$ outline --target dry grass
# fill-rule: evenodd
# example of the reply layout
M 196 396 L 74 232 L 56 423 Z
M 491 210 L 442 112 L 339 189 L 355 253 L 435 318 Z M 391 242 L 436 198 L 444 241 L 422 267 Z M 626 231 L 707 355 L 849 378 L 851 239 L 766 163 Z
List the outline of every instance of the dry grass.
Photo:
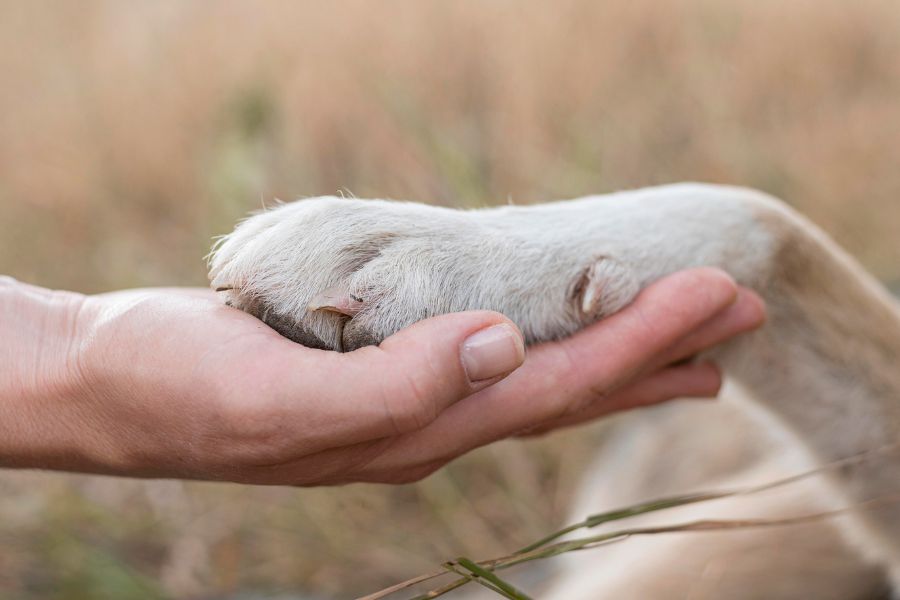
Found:
M 152 3 L 0 0 L 0 271 L 36 283 L 90 292 L 126 286 L 203 283 L 208 239 L 264 200 L 348 191 L 360 196 L 411 198 L 452 205 L 534 201 L 684 179 L 730 182 L 757 186 L 785 197 L 823 225 L 880 276 L 900 280 L 900 4 L 886 0 L 736 0 L 616 0 L 397 2 L 365 3 L 163 1 Z M 139 482 L 12 472 L 0 478 L 0 596 L 45 598 L 214 597 L 244 589 L 311 589 L 340 595 L 368 591 L 425 570 L 447 556 L 501 554 L 552 529 L 589 450 L 583 433 L 531 444 L 509 443 L 483 451 L 419 485 L 395 489 L 353 486 L 339 490 L 254 489 L 223 485 Z

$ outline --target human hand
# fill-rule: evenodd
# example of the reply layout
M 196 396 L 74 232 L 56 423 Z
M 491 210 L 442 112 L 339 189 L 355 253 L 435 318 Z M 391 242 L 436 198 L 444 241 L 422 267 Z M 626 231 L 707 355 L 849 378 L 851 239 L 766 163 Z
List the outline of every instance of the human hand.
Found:
M 679 396 L 715 396 L 721 382 L 716 367 L 704 363 L 667 366 L 759 325 L 765 317 L 761 301 L 750 291 L 739 289 L 722 271 L 697 268 L 670 276 L 647 288 L 630 307 L 566 340 L 531 347 L 525 360 L 520 332 L 502 315 L 485 311 L 449 314 L 419 322 L 374 346 L 343 354 L 309 349 L 290 342 L 251 316 L 225 306 L 206 290 L 168 289 L 133 290 L 90 296 L 44 290 L 9 280 L 0 281 L 0 428 L 0 465 L 108 473 L 135 476 L 190 478 L 273 484 L 314 485 L 364 481 L 399 483 L 419 479 L 472 448 L 527 431 L 544 431 Z

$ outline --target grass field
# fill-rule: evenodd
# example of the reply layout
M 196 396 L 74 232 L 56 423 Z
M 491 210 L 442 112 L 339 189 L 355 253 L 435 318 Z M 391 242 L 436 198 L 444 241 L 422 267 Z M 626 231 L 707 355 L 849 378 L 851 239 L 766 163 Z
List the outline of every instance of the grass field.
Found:
M 359 196 L 413 199 L 454 206 L 533 202 L 680 180 L 699 180 L 752 185 L 783 197 L 816 220 L 884 280 L 900 281 L 900 4 L 887 0 L 754 0 L 465 1 L 306 2 L 0 0 L 0 273 L 47 286 L 94 292 L 130 286 L 204 285 L 209 239 L 266 201 L 346 191 Z M 248 590 L 305 590 L 348 598 L 418 573 L 451 556 L 498 554 L 538 537 L 558 523 L 590 450 L 590 430 L 529 442 L 509 442 L 476 453 L 416 486 L 296 490 L 24 473 L 0 474 L 0 598 L 220 598 Z

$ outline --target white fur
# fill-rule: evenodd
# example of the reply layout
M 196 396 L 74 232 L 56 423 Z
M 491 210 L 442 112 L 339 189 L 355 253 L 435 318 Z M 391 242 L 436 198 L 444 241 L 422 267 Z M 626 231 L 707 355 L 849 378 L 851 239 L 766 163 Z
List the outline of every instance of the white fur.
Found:
M 559 338 L 625 306 L 643 286 L 675 270 L 702 265 L 721 267 L 766 298 L 771 319 L 763 330 L 713 353 L 731 377 L 745 385 L 754 404 L 819 461 L 830 461 L 900 441 L 900 312 L 873 280 L 813 225 L 771 197 L 755 191 L 721 186 L 682 184 L 534 206 L 512 206 L 464 212 L 409 203 L 319 198 L 281 206 L 250 218 L 222 240 L 211 257 L 211 281 L 215 288 L 227 288 L 228 301 L 273 323 L 290 336 L 297 326 L 326 348 L 353 348 L 360 339 L 376 342 L 421 318 L 452 311 L 480 308 L 502 311 L 521 327 L 529 342 Z M 900 573 L 900 507 L 858 513 L 845 520 L 845 530 L 870 559 Z M 895 456 L 838 473 L 821 495 L 846 505 L 900 493 L 900 459 Z M 363 303 L 352 319 L 330 311 L 308 309 L 319 293 L 340 288 Z M 672 462 L 678 458 L 665 454 L 658 460 Z

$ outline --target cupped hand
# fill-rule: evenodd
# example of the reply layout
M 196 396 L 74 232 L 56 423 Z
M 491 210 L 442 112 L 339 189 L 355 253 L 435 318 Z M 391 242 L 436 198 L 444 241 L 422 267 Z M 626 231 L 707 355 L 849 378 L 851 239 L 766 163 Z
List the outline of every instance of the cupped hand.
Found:
M 469 450 L 512 435 L 547 431 L 622 410 L 684 396 L 713 397 L 722 381 L 715 365 L 681 361 L 760 325 L 764 319 L 762 300 L 715 269 L 696 269 L 674 274 L 650 286 L 628 308 L 566 340 L 530 347 L 526 355 L 518 328 L 500 314 L 484 311 L 449 314 L 422 321 L 371 347 L 344 354 L 305 348 L 285 339 L 253 317 L 223 305 L 210 291 L 189 289 L 145 289 L 90 296 L 44 290 L 7 279 L 0 282 L 0 399 L 0 465 L 144 476 L 217 480 L 267 484 L 316 485 L 364 481 L 400 483 L 419 479 Z

